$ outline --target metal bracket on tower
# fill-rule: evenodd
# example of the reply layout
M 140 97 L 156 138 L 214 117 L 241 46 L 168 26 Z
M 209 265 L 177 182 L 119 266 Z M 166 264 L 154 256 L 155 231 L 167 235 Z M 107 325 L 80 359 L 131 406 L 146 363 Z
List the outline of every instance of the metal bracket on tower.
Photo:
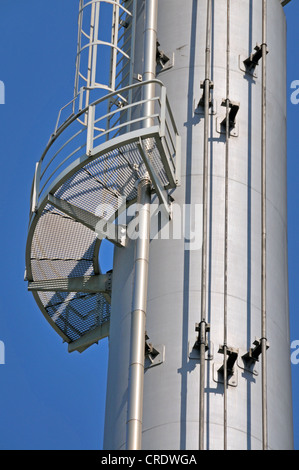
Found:
M 91 293 L 100 293 L 107 294 L 111 295 L 112 285 L 112 272 L 109 273 L 89 276 L 62 278 L 45 280 L 35 281 L 28 281 L 28 290 L 41 292 L 41 291 L 52 292 L 68 292 Z
M 232 376 L 234 373 L 234 366 L 238 356 L 240 350 L 229 347 L 227 347 L 227 373 L 228 377 Z M 224 370 L 224 363 L 218 370 L 219 374 L 223 374 Z M 223 354 L 224 354 L 224 346 L 220 346 L 218 352 L 218 353 Z
M 151 160 L 141 138 L 140 138 L 137 146 L 139 150 L 141 156 L 145 165 L 159 200 L 167 215 L 171 220 L 172 215 L 171 204 L 167 192 L 162 185 L 151 163 Z
M 126 243 L 126 227 L 117 225 L 110 222 L 104 218 L 100 217 L 65 200 L 57 198 L 51 194 L 48 194 L 48 202 L 65 214 L 67 215 L 96 233 L 99 239 L 106 239 L 111 242 L 120 247 L 124 247 Z
M 146 331 L 145 336 L 145 363 L 144 365 L 145 369 L 158 365 L 164 362 L 165 350 L 165 346 L 163 345 L 154 346 L 150 343 L 148 342 L 149 338 Z
M 229 126 L 230 130 L 234 129 L 236 125 L 236 117 L 240 107 L 240 105 L 239 103 L 230 101 L 229 104 L 229 110 L 230 108 L 229 115 Z M 226 126 L 226 116 L 225 116 L 221 123 L 221 125 L 225 130 Z M 223 99 L 221 105 L 221 106 L 226 107 L 226 99 Z
M 160 49 L 160 44 L 161 43 L 157 42 L 156 57 L 156 62 L 157 66 L 156 70 L 156 74 L 158 74 L 163 71 L 167 70 L 173 67 L 174 63 L 174 55 L 173 53 L 171 58 L 170 54 L 166 54 L 163 50 Z
M 239 354 L 239 350 L 231 347 L 227 347 L 227 359 L 226 363 L 227 369 L 227 385 L 229 386 L 236 387 L 238 384 L 238 372 L 235 367 L 236 362 Z M 213 365 L 213 378 L 214 382 L 219 383 L 224 383 L 224 363 L 220 364 L 215 362 Z M 224 347 L 223 345 L 219 347 L 218 353 L 223 354 L 224 352 Z
M 142 82 L 143 81 L 142 74 L 135 73 L 134 75 L 133 73 L 133 79 L 139 82 Z
M 262 57 L 262 45 L 259 45 L 257 44 L 254 49 L 255 52 L 251 53 L 249 57 L 243 61 L 243 62 L 245 66 L 245 72 L 253 74 L 255 70 L 255 69 L 258 65 L 260 60 Z M 268 49 L 267 52 L 268 54 Z
M 210 324 L 205 323 L 207 322 L 202 322 L 200 323 L 196 323 L 195 326 L 195 331 L 198 332 L 198 336 L 194 346 L 195 349 L 200 349 L 200 345 L 204 343 L 205 345 L 205 350 L 207 351 L 209 348 L 208 342 L 207 335 L 210 331 Z
M 189 347 L 189 359 L 193 359 L 198 360 L 200 359 L 200 345 L 204 343 L 205 345 L 206 356 L 206 360 L 210 360 L 213 359 L 213 345 L 208 339 L 208 334 L 210 331 L 210 325 L 204 322 L 195 324 L 195 331 L 199 333 L 193 345 L 192 342 Z
M 205 83 L 203 80 L 200 84 L 200 88 L 203 89 L 203 92 L 202 96 L 199 101 L 198 106 L 199 107 L 204 107 L 205 101 Z M 214 89 L 214 83 L 211 81 L 209 81 L 209 106 L 210 108 L 213 107 L 213 103 L 211 95 L 211 90 Z
M 262 351 L 262 339 L 256 339 L 253 343 L 254 347 L 250 348 L 248 352 L 242 356 L 242 358 L 245 364 L 250 367 L 259 361 L 259 356 L 261 355 Z M 270 346 L 268 342 L 267 341 L 266 347 L 268 350 Z

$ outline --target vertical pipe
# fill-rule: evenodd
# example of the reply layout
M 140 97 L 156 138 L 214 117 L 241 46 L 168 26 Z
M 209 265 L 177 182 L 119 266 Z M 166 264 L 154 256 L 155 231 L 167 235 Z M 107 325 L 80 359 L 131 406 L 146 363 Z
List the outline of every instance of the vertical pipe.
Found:
M 156 59 L 157 37 L 157 22 L 158 0 L 145 0 L 145 18 L 144 41 L 144 59 L 143 82 L 154 79 L 156 76 Z M 155 84 L 149 84 L 144 87 L 144 99 L 148 101 L 144 104 L 144 115 L 149 116 L 153 115 L 154 109 L 154 102 L 148 100 L 154 97 L 155 89 Z M 145 127 L 151 127 L 152 123 L 152 119 L 150 118 L 145 121 Z
M 145 345 L 145 332 L 146 312 L 147 296 L 148 274 L 149 250 L 150 226 L 151 185 L 148 178 L 144 178 L 139 182 L 138 189 L 137 209 L 138 213 L 139 229 L 139 233 L 136 244 L 134 283 L 133 300 L 131 319 L 131 346 L 129 376 L 128 407 L 127 434 L 127 450 L 141 450 L 142 424 L 143 404 L 144 365 Z
M 267 372 L 266 351 L 267 347 L 266 318 L 266 66 L 267 44 L 267 1 L 263 0 L 262 11 L 262 99 L 261 150 L 261 221 L 262 232 L 261 249 L 261 332 L 262 362 L 262 434 L 263 450 L 267 450 L 268 446 L 267 413 Z
M 228 385 L 227 366 L 227 305 L 228 283 L 228 187 L 229 165 L 229 150 L 230 128 L 229 116 L 230 108 L 230 0 L 227 0 L 227 39 L 226 62 L 226 134 L 225 157 L 225 229 L 224 252 L 224 339 L 223 346 L 224 362 L 223 366 L 224 380 L 224 394 L 223 413 L 224 419 L 223 423 L 224 441 L 224 450 L 227 450 L 227 389 Z
M 202 253 L 201 291 L 201 313 L 200 336 L 200 415 L 199 438 L 199 449 L 204 450 L 204 421 L 205 417 L 204 402 L 205 365 L 206 335 L 206 303 L 207 281 L 207 231 L 208 209 L 208 156 L 209 134 L 209 122 L 210 88 L 211 83 L 210 78 L 211 56 L 211 0 L 207 0 L 206 42 L 205 57 L 205 70 L 204 93 L 204 147 L 203 170 L 203 220 Z
M 139 236 L 136 242 L 134 285 L 132 314 L 131 319 L 131 355 L 130 364 L 129 387 L 128 420 L 127 423 L 127 450 L 141 450 L 143 394 L 144 371 L 145 337 L 145 329 L 148 277 L 150 222 L 151 184 L 149 177 L 145 176 L 139 183 L 138 188 L 137 209 L 139 212 L 138 216 L 139 224 Z M 157 30 L 157 20 L 158 0 L 145 0 L 145 7 L 144 53 L 144 62 L 143 81 L 155 78 L 156 74 L 156 52 Z M 150 100 L 154 95 L 155 90 L 154 85 L 150 84 L 145 87 L 145 99 Z M 153 101 L 147 101 L 144 108 L 145 117 L 153 115 Z M 145 122 L 145 127 L 148 127 L 153 123 L 150 117 Z

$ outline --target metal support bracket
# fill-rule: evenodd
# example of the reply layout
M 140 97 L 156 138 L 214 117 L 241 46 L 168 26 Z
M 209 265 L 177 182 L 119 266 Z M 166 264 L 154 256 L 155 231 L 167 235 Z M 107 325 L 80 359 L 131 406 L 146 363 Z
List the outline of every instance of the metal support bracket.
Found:
M 213 360 L 213 348 L 214 350 L 213 343 L 208 341 L 208 334 L 210 331 L 210 325 L 204 322 L 195 324 L 195 331 L 199 333 L 194 343 L 189 342 L 189 359 L 196 360 L 200 360 L 200 346 L 203 342 L 205 345 L 206 356 L 206 360 Z
M 262 46 L 257 44 L 254 49 L 255 52 L 251 53 L 248 58 L 244 60 L 244 64 L 247 72 L 248 72 L 252 73 L 257 66 L 258 66 L 259 62 L 262 57 Z
M 239 351 L 240 350 L 229 347 L 227 347 L 227 376 L 229 377 L 233 375 L 234 373 L 234 367 L 235 363 L 237 360 L 239 352 Z M 224 364 L 222 364 L 222 365 L 218 370 L 219 373 L 223 375 L 224 373 Z M 219 347 L 218 353 L 223 354 L 224 354 L 224 347 L 223 345 Z
M 96 293 L 107 293 L 111 294 L 112 286 L 112 273 L 108 273 L 106 274 L 102 274 L 90 276 L 76 277 L 53 279 L 37 281 L 28 281 L 28 291 L 64 292 Z
M 255 363 L 259 361 L 259 356 L 261 355 L 262 351 L 262 339 L 257 339 L 257 337 L 253 343 L 254 347 L 250 348 L 248 352 L 242 356 L 244 363 L 248 365 L 246 366 L 251 366 L 255 364 Z M 268 342 L 266 344 L 266 349 L 269 349 L 270 346 Z
M 188 357 L 191 361 L 192 360 L 200 361 L 200 351 L 198 348 L 198 344 L 197 340 L 193 341 L 190 341 L 188 347 L 189 345 L 188 352 Z M 206 350 L 205 360 L 209 361 L 213 360 L 214 356 L 214 344 L 210 341 Z
M 255 48 L 254 49 L 255 52 L 251 53 L 248 58 L 243 61 L 243 63 L 245 67 L 245 72 L 254 75 L 255 70 L 259 63 L 262 57 L 262 45 L 256 44 Z M 268 54 L 268 50 L 267 48 L 267 52 Z
M 198 332 L 198 336 L 196 341 L 194 345 L 194 348 L 199 350 L 200 349 L 200 345 L 204 343 L 206 352 L 209 348 L 207 336 L 210 331 L 210 325 L 205 322 L 200 322 L 202 323 L 196 323 L 195 326 L 195 331 Z
M 200 87 L 202 90 L 203 88 L 203 92 L 202 96 L 199 101 L 198 106 L 199 107 L 204 107 L 205 103 L 205 82 L 201 80 Z M 209 106 L 210 108 L 213 107 L 213 103 L 211 95 L 211 90 L 214 89 L 214 83 L 211 81 L 209 81 Z
M 76 340 L 68 344 L 68 352 L 71 353 L 77 351 L 80 353 L 82 353 L 88 348 L 94 344 L 98 344 L 99 341 L 105 338 L 109 337 L 110 327 L 110 321 L 106 321 L 101 325 L 94 329 L 89 331 L 84 335 Z
M 99 217 L 94 214 L 87 211 L 86 210 L 76 206 L 65 200 L 60 199 L 48 193 L 48 199 L 49 203 L 64 213 L 72 218 L 76 221 L 81 223 L 88 228 L 96 233 L 100 239 L 106 239 L 111 242 L 118 246 L 125 246 L 126 232 L 126 228 L 123 226 L 118 226 L 110 222 L 103 218 Z
M 157 63 L 156 72 L 157 76 L 159 73 L 169 69 L 173 67 L 174 65 L 174 54 L 167 54 L 162 50 L 160 48 L 160 44 L 161 43 L 157 42 L 156 59 L 156 65 Z
M 236 124 L 236 117 L 238 112 L 240 108 L 240 104 L 239 103 L 230 101 L 229 104 L 229 110 L 230 108 L 229 115 L 229 126 L 230 130 L 235 128 Z M 226 126 L 226 116 L 225 116 L 221 123 L 221 125 L 225 130 Z M 223 99 L 221 105 L 221 106 L 226 107 L 226 99 Z
M 152 343 L 148 343 L 149 337 L 146 332 L 145 335 L 145 361 L 144 368 L 147 369 L 154 366 L 158 365 L 164 362 L 165 358 L 165 346 L 163 345 L 153 346 Z
M 229 123 L 230 127 L 230 136 L 232 137 L 236 137 L 239 135 L 238 124 L 236 117 L 240 107 L 240 103 L 230 101 Z M 220 134 L 226 134 L 226 115 L 222 116 L 216 118 L 216 131 Z M 226 99 L 223 99 L 221 103 L 221 107 L 226 107 Z
M 142 74 L 135 73 L 134 75 L 133 73 L 133 79 L 139 82 L 142 82 L 143 81 Z
M 147 151 L 144 146 L 141 137 L 137 146 L 144 163 L 149 174 L 152 183 L 154 187 L 160 203 L 164 208 L 169 219 L 171 219 L 172 213 L 171 209 L 171 205 L 169 202 L 169 198 L 167 192 L 163 187 L 152 165 L 149 157 Z
M 217 383 L 224 384 L 224 379 L 223 372 L 221 372 L 221 367 L 219 363 L 213 363 L 213 381 Z M 234 369 L 234 373 L 227 378 L 227 385 L 233 387 L 237 387 L 238 383 L 238 371 Z

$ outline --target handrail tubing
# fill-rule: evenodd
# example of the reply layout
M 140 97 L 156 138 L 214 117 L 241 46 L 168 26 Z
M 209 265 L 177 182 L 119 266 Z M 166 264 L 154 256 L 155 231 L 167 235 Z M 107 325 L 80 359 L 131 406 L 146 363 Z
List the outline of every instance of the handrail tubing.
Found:
M 82 129 L 81 129 L 66 141 L 52 157 L 41 174 L 40 179 L 40 181 L 43 177 L 45 173 L 53 161 L 57 156 L 72 140 L 85 131 L 86 131 L 86 127 L 82 127 Z
M 137 122 L 141 122 L 146 120 L 150 118 L 153 119 L 159 117 L 159 114 L 153 114 L 149 116 L 143 116 L 139 118 L 129 121 L 128 121 L 117 126 L 112 127 L 107 130 L 101 134 L 100 134 L 93 138 L 93 142 L 103 136 L 112 132 L 116 130 L 120 130 L 122 127 L 126 127 L 132 124 L 136 124 Z
M 148 100 L 142 100 L 138 102 L 134 103 L 132 103 L 123 107 L 124 108 L 117 109 L 106 114 L 107 115 L 102 116 L 94 121 L 94 125 L 103 119 L 104 119 L 111 116 L 111 117 L 115 114 L 126 111 L 128 109 L 134 107 L 136 107 L 150 101 L 158 100 L 159 98 L 160 97 L 155 97 Z
M 58 128 L 56 133 L 52 135 L 41 157 L 40 162 L 44 159 L 49 149 L 53 144 L 56 139 L 60 136 L 65 129 L 80 117 L 87 112 L 90 106 L 96 106 L 101 103 L 112 98 L 112 97 L 121 93 L 154 83 L 162 87 L 165 85 L 161 81 L 156 79 L 152 79 L 144 82 L 132 84 L 127 86 L 122 89 L 113 91 L 95 101 L 81 110 L 66 121 Z M 86 89 L 95 89 L 92 87 L 86 87 Z
M 42 194 L 45 188 L 49 182 L 62 165 L 66 163 L 70 158 L 81 150 L 85 147 L 86 147 L 86 143 L 85 143 L 79 147 L 69 154 L 55 169 L 47 179 L 39 193 L 39 197 Z
M 66 129 L 88 111 L 90 107 L 94 107 L 112 98 L 128 91 L 144 87 L 150 84 L 157 84 L 161 89 L 165 85 L 159 80 L 153 79 L 141 83 L 137 83 L 129 85 L 119 90 L 113 91 L 98 99 L 75 114 L 72 114 L 59 128 L 55 128 L 55 132 L 51 137 L 39 161 L 40 165 L 43 163 L 48 152 L 54 143 Z M 93 138 L 94 141 L 114 131 L 118 131 L 123 127 L 143 121 L 146 117 L 142 117 L 121 124 L 120 126 L 114 127 L 100 134 Z M 41 195 L 46 186 L 53 176 L 62 165 L 85 146 L 85 144 L 78 148 L 65 158 L 46 181 L 39 193 Z M 78 132 L 67 141 L 54 156 L 52 156 L 46 167 L 43 171 L 42 175 L 39 179 L 39 184 L 49 166 L 62 149 L 83 131 L 87 129 L 84 126 L 83 129 Z M 130 104 L 125 106 L 119 110 L 115 110 L 105 116 L 108 117 L 122 111 L 124 112 L 129 108 L 140 106 L 149 100 L 140 100 L 139 102 Z M 166 98 L 166 107 L 174 133 L 178 135 L 177 129 L 167 96 Z M 166 126 L 172 147 L 176 148 L 173 141 L 167 120 L 165 117 Z M 60 110 L 59 115 L 61 117 L 61 111 L 71 104 L 77 99 L 78 95 Z M 154 118 L 158 118 L 161 124 L 160 115 L 159 113 L 152 116 Z M 159 102 L 159 96 L 151 99 L 151 101 L 155 100 Z M 101 116 L 95 123 L 103 119 Z M 173 160 L 171 153 L 170 154 L 171 160 Z M 94 89 L 93 87 L 89 87 L 89 89 Z

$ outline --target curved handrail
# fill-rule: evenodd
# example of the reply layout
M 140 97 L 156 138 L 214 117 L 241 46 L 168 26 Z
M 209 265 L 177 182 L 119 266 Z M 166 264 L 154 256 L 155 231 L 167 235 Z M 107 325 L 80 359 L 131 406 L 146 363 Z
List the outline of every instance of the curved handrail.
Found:
M 36 212 L 40 198 L 48 184 L 63 165 L 75 156 L 78 157 L 78 152 L 83 152 L 83 156 L 88 154 L 92 151 L 94 142 L 104 137 L 113 138 L 121 132 L 121 136 L 125 128 L 129 129 L 133 125 L 135 129 L 143 128 L 145 119 L 143 112 L 144 106 L 148 100 L 143 99 L 142 96 L 137 101 L 129 103 L 124 101 L 123 97 L 129 92 L 140 89 L 144 89 L 146 86 L 154 84 L 159 87 L 159 91 L 155 97 L 150 99 L 158 104 L 159 108 L 150 117 L 157 123 L 162 137 L 164 137 L 165 147 L 173 168 L 175 167 L 173 158 L 176 153 L 176 142 L 175 138 L 178 134 L 173 115 L 166 94 L 165 88 L 161 80 L 154 79 L 143 82 L 132 84 L 118 90 L 113 91 L 97 99 L 90 104 L 69 117 L 58 127 L 56 122 L 55 131 L 51 136 L 45 149 L 38 163 L 38 172 L 36 171 L 32 187 L 32 194 L 31 213 Z M 103 103 L 113 99 L 120 101 L 121 106 L 117 109 L 110 111 L 110 113 L 105 112 L 98 117 L 94 116 L 95 110 Z M 55 153 L 50 155 L 49 161 L 45 161 L 52 146 L 67 129 L 76 122 L 82 127 L 78 130 L 78 126 L 73 134 L 68 133 L 65 140 L 60 142 L 59 149 L 55 149 Z M 95 124 L 100 121 L 108 122 L 108 118 L 115 119 L 111 126 L 105 129 L 96 127 Z M 134 106 L 138 114 L 132 119 L 130 113 Z M 84 125 L 80 119 L 84 114 L 88 117 Z M 50 168 L 59 157 L 60 160 L 55 167 Z M 97 88 L 91 87 L 85 87 L 86 90 L 94 90 Z M 81 138 L 80 143 L 76 143 L 76 138 Z M 130 112 L 128 116 L 124 116 L 126 112 Z M 58 112 L 61 117 L 61 111 L 65 106 Z M 82 135 L 86 130 L 86 136 Z M 73 99 L 68 105 L 74 101 Z M 123 133 L 126 135 L 128 131 Z
M 96 106 L 101 103 L 111 98 L 116 95 L 118 96 L 127 91 L 135 89 L 139 87 L 148 85 L 153 83 L 161 86 L 162 88 L 164 85 L 160 80 L 155 79 L 149 80 L 144 82 L 132 84 L 121 89 L 113 91 L 102 97 L 98 99 L 75 114 L 68 119 L 52 134 L 48 143 L 39 161 L 42 162 L 49 149 L 66 128 L 74 122 L 80 117 L 87 112 L 90 106 Z M 98 87 L 84 87 L 85 90 L 96 90 Z M 73 101 L 73 99 L 69 104 Z

